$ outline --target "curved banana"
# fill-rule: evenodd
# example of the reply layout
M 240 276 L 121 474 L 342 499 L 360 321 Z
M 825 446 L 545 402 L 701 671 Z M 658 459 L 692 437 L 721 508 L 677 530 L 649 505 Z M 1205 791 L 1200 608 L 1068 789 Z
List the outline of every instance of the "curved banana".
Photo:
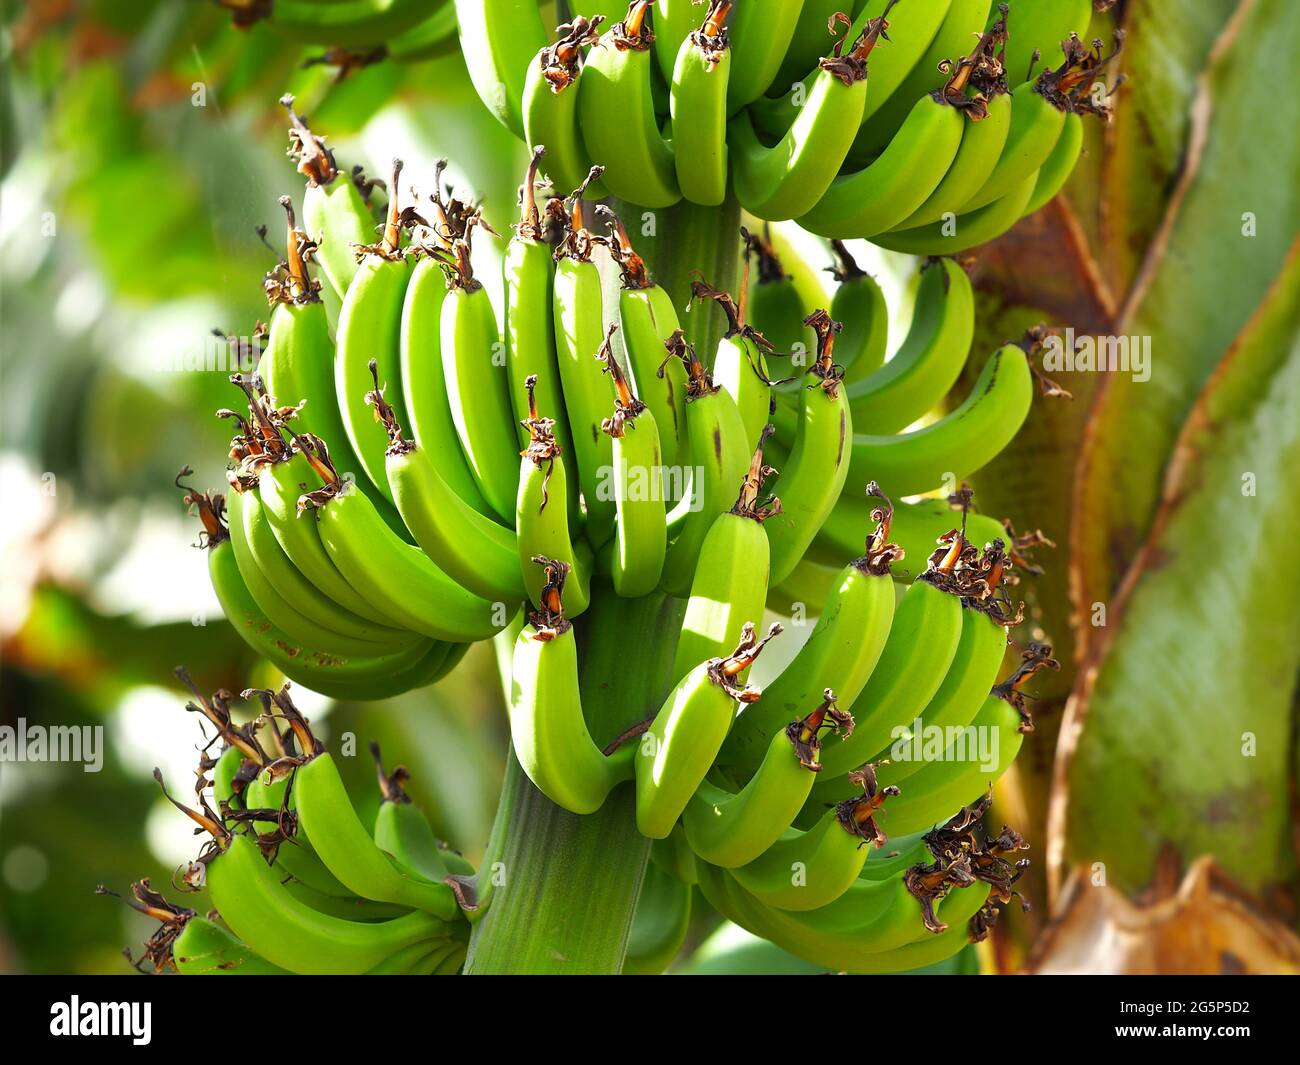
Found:
M 782 513 L 765 525 L 771 548 L 771 584 L 780 584 L 794 570 L 841 493 L 849 471 L 847 444 L 852 435 L 852 421 L 846 393 L 833 358 L 834 339 L 839 327 L 823 309 L 805 319 L 818 333 L 818 359 L 809 372 L 813 382 L 803 389 L 802 410 L 792 451 L 775 483 L 775 492 L 782 501 Z
M 526 73 L 529 62 L 547 43 L 547 35 L 536 0 L 455 0 L 456 18 L 462 51 L 471 80 L 478 95 L 493 115 L 517 136 L 525 135 L 521 109 Z
M 399 863 L 434 882 L 442 882 L 449 875 L 472 873 L 472 866 L 457 860 L 454 866 L 449 859 L 459 859 L 458 855 L 439 843 L 428 821 L 404 790 L 403 784 L 410 777 L 400 765 L 392 774 L 385 773 L 378 745 L 371 742 L 370 747 L 380 784 L 381 799 L 372 836 L 377 847 L 393 856 Z
M 806 716 L 793 721 L 773 737 L 758 770 L 744 788 L 734 794 L 707 781 L 700 785 L 681 817 L 688 844 L 698 857 L 710 864 L 728 868 L 745 866 L 769 850 L 786 831 L 806 801 L 819 768 L 820 733 L 823 728 L 851 727 L 851 718 L 835 708 L 835 695 L 829 688 L 824 690 L 821 704 Z
M 635 747 L 627 743 L 607 755 L 593 741 L 583 718 L 576 645 L 571 624 L 563 614 L 562 597 L 567 566 L 540 557 L 536 562 L 547 570 L 548 582 L 541 609 L 531 615 L 514 643 L 512 693 L 509 708 L 512 744 L 519 763 L 536 787 L 555 803 L 575 814 L 591 814 L 601 807 L 612 788 L 631 777 Z
M 442 365 L 452 417 L 467 463 L 482 496 L 500 519 L 513 522 L 516 493 L 518 439 L 512 423 L 511 398 L 505 359 L 490 298 L 480 282 L 474 278 L 470 262 L 472 224 L 453 240 L 454 269 L 449 277 L 449 290 L 441 308 L 440 333 Z
M 815 348 L 811 340 L 812 334 L 804 324 L 807 314 L 795 280 L 785 269 L 772 243 L 768 226 L 762 236 L 742 227 L 742 237 L 745 241 L 746 271 L 751 280 L 744 286 L 744 305 L 740 310 L 741 319 L 760 333 L 775 353 L 792 355 L 793 372 L 802 372 L 810 365 Z M 785 389 L 792 392 L 795 386 L 786 384 Z M 750 274 L 751 265 L 757 265 L 757 270 Z
M 876 667 L 887 640 L 895 613 L 895 594 L 889 566 L 902 557 L 902 552 L 890 542 L 892 509 L 888 499 L 879 499 L 873 512 L 876 526 L 861 557 L 845 566 L 831 583 L 828 599 L 813 630 L 793 660 L 767 686 L 760 702 L 744 707 L 718 757 L 718 765 L 734 780 L 747 780 L 765 756 L 765 745 L 784 725 L 806 707 L 823 687 L 832 690 L 849 705 L 856 701 Z
M 391 497 L 384 468 L 384 438 L 374 425 L 374 416 L 364 399 L 370 390 L 369 360 L 377 359 L 382 378 L 389 382 L 400 382 L 400 333 L 403 303 L 411 268 L 401 244 L 401 217 L 398 204 L 398 184 L 402 168 L 401 160 L 394 160 L 390 180 L 387 219 L 381 240 L 357 251 L 363 254 L 356 273 L 348 287 L 339 316 L 335 365 L 335 391 L 347 438 L 369 480 L 390 503 Z M 397 410 L 404 410 L 399 384 L 394 388 L 392 401 Z
M 576 474 L 574 488 L 580 488 L 586 508 L 588 538 L 594 546 L 605 543 L 614 527 L 614 507 L 611 499 L 602 499 L 598 489 L 602 470 L 608 470 L 612 462 L 612 441 L 599 430 L 608 410 L 608 389 L 595 355 L 604 340 L 601 277 L 590 257 L 594 239 L 582 223 L 582 203 L 576 196 L 565 202 L 572 213 L 569 231 L 557 249 L 554 283 L 554 336 L 565 408 L 574 446 L 572 472 Z
M 762 219 L 777 220 L 800 217 L 812 209 L 823 196 L 848 153 L 862 117 L 867 97 L 867 61 L 887 23 L 883 18 L 868 23 L 855 38 L 850 30 L 835 45 L 830 56 L 819 61 L 820 69 L 791 125 L 773 148 L 761 141 L 750 109 L 737 114 L 728 127 L 734 191 L 743 208 Z M 853 41 L 845 54 L 841 54 L 847 41 Z
M 790 33 L 786 51 L 767 91 L 787 92 L 814 67 L 832 43 L 833 15 L 848 8 L 841 0 L 803 0 L 796 23 Z
M 1032 378 L 1025 350 L 1015 344 L 1008 344 L 989 357 L 964 403 L 940 420 L 915 431 L 892 436 L 854 435 L 849 462 L 849 477 L 859 484 L 873 478 L 892 496 L 918 495 L 939 487 L 951 476 L 954 483 L 983 466 L 1005 448 L 1018 431 L 1028 413 L 1032 397 Z
M 235 23 L 243 27 L 265 17 L 274 30 L 298 43 L 330 45 L 351 49 L 371 48 L 407 31 L 429 15 L 430 9 L 426 0 L 340 0 L 324 3 L 314 0 L 274 0 L 274 4 L 256 5 L 244 0 L 223 0 L 222 4 L 236 12 Z M 241 16 L 241 10 L 251 7 L 253 14 Z
M 651 278 L 644 261 L 636 252 L 621 218 L 610 209 L 599 205 L 596 212 L 606 218 L 609 232 L 609 250 L 620 270 L 619 321 L 628 368 L 637 395 L 653 414 L 659 430 L 664 466 L 676 466 L 685 439 L 686 372 L 679 359 L 665 359 L 665 343 L 681 326 L 670 296 Z
M 578 109 L 583 138 L 590 156 L 605 168 L 601 181 L 609 193 L 647 208 L 667 207 L 681 199 L 671 143 L 661 133 L 653 102 L 651 45 L 654 37 L 649 25 L 650 0 L 633 0 L 626 17 L 601 36 L 599 43 L 590 51 L 578 82 Z
M 757 639 L 753 625 L 747 623 L 735 650 L 728 656 L 701 663 L 677 683 L 635 748 L 636 818 L 639 832 L 655 840 L 667 837 L 707 774 L 732 722 L 735 702 L 753 702 L 759 693 L 737 679 L 756 659 L 767 642 L 783 630 L 775 623 L 762 640 Z
M 609 341 L 618 327 L 612 324 L 597 357 L 602 360 L 614 384 L 616 396 L 614 414 L 602 422 L 601 431 L 612 438 L 612 483 L 611 487 L 616 509 L 616 526 L 611 557 L 611 580 L 618 595 L 631 599 L 648 594 L 656 588 L 662 574 L 667 542 L 662 476 L 663 468 L 659 433 L 653 413 L 632 392 L 628 379 L 612 353 Z
M 589 18 L 578 16 L 569 25 L 569 32 L 552 44 L 541 49 L 529 65 L 523 91 L 523 117 L 525 142 L 535 152 L 544 146 L 547 157 L 546 173 L 556 191 L 579 187 L 591 168 L 592 162 L 582 136 L 578 108 L 580 75 L 584 59 L 584 50 L 598 43 L 600 25 L 606 20 L 602 14 Z M 606 193 L 598 181 L 586 189 L 591 198 L 600 198 Z
M 1039 81 L 1022 83 L 1011 95 L 1011 124 L 1003 151 L 987 180 L 960 208 L 961 214 L 967 214 L 1001 199 L 1010 190 L 1038 171 L 1048 159 L 1064 128 L 1066 111 L 1039 91 Z
M 1034 189 L 1025 208 L 1026 215 L 1035 213 L 1052 200 L 1067 182 L 1082 151 L 1084 134 L 1081 117 L 1074 112 L 1066 116 L 1065 124 L 1060 137 L 1038 174 Z
M 965 122 L 963 114 L 944 94 L 922 96 L 914 105 L 902 127 L 871 163 L 861 170 L 835 177 L 814 207 L 798 218 L 798 225 L 807 230 L 827 237 L 868 238 L 892 228 L 919 208 L 939 184 L 958 152 Z
M 800 0 L 743 0 L 731 18 L 728 28 L 736 58 L 734 70 L 727 89 L 727 111 L 730 115 L 762 96 L 773 82 L 786 54 L 789 43 L 799 21 L 803 4 Z
M 936 407 L 958 379 L 970 352 L 975 326 L 974 296 L 970 280 L 961 264 L 949 258 L 924 264 L 916 297 L 911 325 L 902 345 L 885 366 L 846 389 L 855 430 L 878 436 L 899 432 Z
M 184 975 L 290 975 L 289 971 L 266 961 L 229 932 L 206 918 L 196 915 L 189 919 L 172 944 L 172 958 L 178 972 Z
M 484 499 L 463 452 L 452 414 L 446 378 L 443 372 L 441 344 L 441 316 L 447 293 L 446 279 L 441 262 L 432 256 L 421 260 L 412 272 L 403 303 L 400 332 L 400 356 L 402 391 L 406 400 L 406 413 L 415 442 L 426 451 L 439 457 L 439 474 L 458 497 L 480 514 L 490 515 L 494 512 Z
M 887 744 L 896 725 L 909 725 L 938 689 L 957 650 L 962 624 L 960 599 L 929 579 L 947 572 L 940 563 L 910 585 L 896 607 L 889 636 L 872 673 L 852 706 L 855 725 L 853 732 L 826 746 L 822 753 L 823 775 L 827 785 L 814 789 L 814 795 L 827 794 L 837 786 L 832 779 L 860 765 Z
M 523 423 L 530 435 L 529 445 L 522 451 L 516 509 L 516 540 L 518 560 L 529 599 L 538 610 L 544 606 L 542 596 L 548 583 L 545 573 L 534 564 L 534 558 L 541 557 L 559 561 L 569 567 L 568 601 L 566 612 L 571 618 L 586 610 L 589 602 L 590 559 L 579 556 L 570 533 L 569 510 L 564 504 L 570 493 L 564 457 L 553 435 L 551 419 L 539 417 L 535 397 L 530 394 L 528 416 Z
M 658 975 L 666 970 L 681 950 L 690 927 L 692 904 L 692 886 L 678 879 L 651 861 L 647 866 L 633 915 L 622 972 L 626 975 Z
M 872 242 L 880 247 L 910 254 L 930 256 L 949 256 L 990 241 L 1002 235 L 1024 216 L 1026 207 L 1037 183 L 1036 171 L 1007 191 L 1005 195 L 986 206 L 954 216 L 945 216 L 942 221 L 910 229 L 899 229 L 873 236 Z
M 836 355 L 844 371 L 843 383 L 852 392 L 852 385 L 874 373 L 884 363 L 888 340 L 888 311 L 883 292 L 874 278 L 859 267 L 841 240 L 832 240 L 831 244 L 836 260 L 832 273 L 837 283 L 830 307 L 831 318 L 841 323 L 841 330 L 836 341 Z
M 772 384 L 769 378 L 765 353 L 772 350 L 767 338 L 742 322 L 740 309 L 728 293 L 717 290 L 701 279 L 692 282 L 692 298 L 701 303 L 707 300 L 715 301 L 727 315 L 728 325 L 719 341 L 713 360 L 712 377 L 715 384 L 731 395 L 740 413 L 748 449 L 758 447 L 770 416 L 772 404 Z
M 254 843 L 243 835 L 230 836 L 224 850 L 206 867 L 206 884 L 212 903 L 235 934 L 272 964 L 302 975 L 353 975 L 368 972 L 398 951 L 418 943 L 429 943 L 446 935 L 447 924 L 430 913 L 418 910 L 383 923 L 351 921 L 313 911 L 287 892 Z
M 337 478 L 321 441 L 308 437 L 309 459 L 325 486 L 299 498 L 300 509 L 316 509 L 320 538 L 332 560 L 354 589 L 383 613 L 401 622 L 405 627 L 437 639 L 463 643 L 489 638 L 508 624 L 511 612 L 458 586 L 419 549 L 400 540 L 387 528 L 369 500 L 353 486 Z
M 340 176 L 333 154 L 293 109 L 294 97 L 286 94 L 280 101 L 287 111 L 290 122 L 290 156 L 296 159 L 298 171 L 308 179 L 303 201 L 303 222 L 308 237 L 316 246 L 316 256 L 327 279 L 339 298 L 343 298 L 359 266 L 354 248 L 368 244 L 375 239 L 375 219 L 352 174 Z
M 733 5 L 732 0 L 712 0 L 703 24 L 681 42 L 670 77 L 670 115 L 672 120 L 675 172 L 682 195 L 691 202 L 706 205 L 720 205 L 726 197 L 728 172 L 727 127 L 729 90 L 732 66 L 729 32 L 724 23 Z
M 687 370 L 686 405 L 687 444 L 679 461 L 679 470 L 688 462 L 689 483 L 680 500 L 668 514 L 669 545 L 665 561 L 662 586 L 667 593 L 681 598 L 689 594 L 703 543 L 717 516 L 729 508 L 735 499 L 736 488 L 742 481 L 751 459 L 743 421 L 732 396 L 717 387 L 692 348 L 684 340 L 680 329 L 664 345 L 670 356 L 680 360 Z
M 1005 66 L 1012 85 L 1016 86 L 1031 79 L 1039 62 L 1055 55 L 1063 41 L 1073 36 L 1084 37 L 1092 18 L 1092 5 L 1089 0 L 1037 0 L 1032 4 L 1013 4 L 1008 21 L 1009 32 L 1005 50 Z
M 779 501 L 759 499 L 764 479 L 773 471 L 764 464 L 761 442 L 753 457 L 738 498 L 732 509 L 716 518 L 703 541 L 677 643 L 671 677 L 676 682 L 701 662 L 724 655 L 736 645 L 745 624 L 761 619 L 768 586 L 769 547 L 762 523 L 779 509 Z

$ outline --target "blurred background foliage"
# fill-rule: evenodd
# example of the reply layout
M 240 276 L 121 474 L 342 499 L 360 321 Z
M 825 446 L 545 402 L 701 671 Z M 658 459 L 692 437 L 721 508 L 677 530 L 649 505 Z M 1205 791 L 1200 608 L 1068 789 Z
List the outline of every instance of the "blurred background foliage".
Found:
M 1120 375 L 1059 374 L 1074 402 L 1036 405 L 1023 434 L 976 482 L 981 510 L 1045 532 L 1059 545 L 1045 575 L 1024 587 L 1036 636 L 1052 640 L 1065 667 L 1041 688 L 1036 732 L 997 794 L 999 813 L 1033 842 L 1032 913 L 1008 915 L 991 945 L 955 959 L 949 971 L 1071 968 L 1098 941 L 1114 907 L 1082 915 L 1072 871 L 1081 868 L 1139 906 L 1172 898 L 1200 854 L 1216 865 L 1210 891 L 1243 889 L 1279 947 L 1296 921 L 1296 674 L 1300 661 L 1296 554 L 1272 547 L 1300 517 L 1284 483 L 1300 458 L 1300 274 L 1299 102 L 1282 81 L 1300 47 L 1300 5 L 1290 0 L 1122 0 L 1097 14 L 1093 36 L 1128 33 L 1114 123 L 1089 125 L 1089 148 L 1065 194 L 977 256 L 982 351 L 1042 320 L 1086 334 L 1151 336 L 1153 382 L 1139 385 Z M 477 192 L 496 231 L 507 234 L 523 151 L 478 104 L 458 54 L 414 64 L 381 63 L 339 75 L 264 26 L 236 32 L 215 5 L 197 0 L 33 0 L 0 5 L 0 344 L 0 723 L 103 726 L 104 767 L 0 763 L 0 972 L 126 971 L 119 951 L 146 938 L 149 922 L 92 891 L 100 882 L 117 891 L 143 875 L 163 886 L 195 842 L 149 778 L 158 764 L 176 795 L 187 796 L 201 733 L 170 670 L 183 662 L 204 689 L 277 683 L 221 619 L 172 476 L 188 462 L 200 488 L 222 485 L 226 431 L 209 413 L 230 400 L 224 369 L 202 369 L 219 332 L 247 338 L 267 311 L 259 280 L 276 259 L 254 227 L 280 225 L 276 197 L 302 188 L 288 158 L 280 96 L 289 91 L 345 162 L 382 176 L 396 154 L 419 182 L 445 154 L 451 181 Z M 333 737 L 355 734 L 357 757 L 345 763 L 354 795 L 378 801 L 366 741 L 412 769 L 412 791 L 446 839 L 477 859 L 493 816 L 506 745 L 494 661 L 484 646 L 434 689 L 364 707 L 299 695 L 302 706 Z M 698 919 L 685 972 L 807 972 L 803 964 L 708 917 Z M 906 323 L 915 261 L 854 246 L 887 287 L 894 317 Z M 812 299 L 827 289 L 825 249 L 781 225 L 777 246 L 808 261 L 794 270 Z M 1259 477 L 1258 497 L 1240 494 L 1242 472 Z M 1095 967 L 1124 967 L 1127 956 L 1093 957 Z

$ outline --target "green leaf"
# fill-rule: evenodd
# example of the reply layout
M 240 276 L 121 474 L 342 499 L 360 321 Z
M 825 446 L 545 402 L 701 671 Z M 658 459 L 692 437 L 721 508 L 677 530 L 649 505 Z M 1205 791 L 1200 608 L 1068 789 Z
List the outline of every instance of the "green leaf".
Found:
M 1243 887 L 1260 893 L 1295 876 L 1291 798 L 1294 690 L 1300 662 L 1300 558 L 1288 542 L 1300 522 L 1300 496 L 1294 489 L 1294 471 L 1300 462 L 1300 246 L 1297 241 L 1285 271 L 1206 387 L 1178 440 L 1153 529 L 1110 612 L 1103 634 L 1105 656 L 1094 670 L 1082 670 L 1083 684 L 1063 729 L 1065 795 L 1069 857 L 1077 863 L 1105 862 L 1110 883 L 1130 891 L 1150 883 L 1161 854 L 1171 848 L 1184 864 L 1207 852 Z

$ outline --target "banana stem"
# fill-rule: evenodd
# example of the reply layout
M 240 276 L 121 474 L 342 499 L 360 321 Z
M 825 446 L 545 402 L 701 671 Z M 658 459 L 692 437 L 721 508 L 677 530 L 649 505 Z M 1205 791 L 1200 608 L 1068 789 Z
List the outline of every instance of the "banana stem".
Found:
M 530 783 L 511 752 L 500 804 L 478 882 L 479 899 L 486 912 L 475 926 L 464 971 L 468 974 L 616 974 L 621 971 L 630 927 L 651 843 L 636 831 L 633 788 L 630 783 L 616 788 L 598 813 L 579 817 L 556 807 Z M 583 707 L 593 739 L 601 746 L 655 713 L 669 689 L 675 642 L 684 612 L 684 602 L 657 594 L 634 600 L 618 598 L 609 585 L 593 585 L 591 606 L 575 629 L 578 633 Z

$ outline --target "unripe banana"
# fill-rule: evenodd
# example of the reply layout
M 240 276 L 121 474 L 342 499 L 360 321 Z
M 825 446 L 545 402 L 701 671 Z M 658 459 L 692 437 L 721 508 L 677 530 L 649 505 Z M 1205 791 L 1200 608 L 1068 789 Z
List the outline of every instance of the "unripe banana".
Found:
M 735 67 L 727 92 L 727 112 L 732 114 L 763 95 L 772 83 L 786 54 L 789 42 L 799 20 L 803 3 L 786 0 L 743 0 L 730 19 L 729 29 L 736 58 Z
M 539 417 L 535 396 L 530 395 L 528 416 L 523 423 L 529 434 L 529 443 L 522 452 L 516 513 L 518 561 L 529 598 L 537 609 L 543 608 L 542 595 L 547 586 L 546 573 L 532 561 L 538 556 L 561 562 L 568 566 L 566 613 L 572 617 L 584 612 L 589 603 L 590 557 L 579 555 L 570 532 L 569 512 L 564 500 L 577 489 L 569 486 L 564 456 L 554 438 L 551 419 Z
M 774 471 L 763 464 L 762 444 L 756 450 L 738 498 L 732 509 L 716 518 L 702 544 L 676 648 L 671 677 L 677 681 L 702 661 L 725 655 L 738 642 L 744 625 L 762 616 L 768 585 L 769 545 L 761 523 L 779 511 L 779 500 L 761 498 L 763 480 Z M 798 715 L 787 714 L 783 723 Z
M 663 468 L 659 433 L 653 413 L 632 393 L 628 379 L 612 353 L 609 341 L 618 326 L 612 325 L 598 354 L 613 381 L 616 396 L 614 414 L 602 422 L 601 430 L 612 438 L 612 486 L 616 510 L 616 529 L 611 551 L 611 580 L 618 595 L 634 599 L 655 590 L 662 574 L 667 542 L 662 478 Z
M 230 933 L 213 922 L 196 914 L 188 920 L 172 946 L 172 955 L 177 971 L 183 975 L 291 975 L 288 971 L 263 959 Z
M 683 196 L 692 202 L 705 205 L 720 205 L 726 197 L 728 172 L 727 123 L 732 56 L 728 31 L 724 23 L 733 5 L 732 0 L 710 0 L 710 6 L 703 24 L 681 42 L 671 74 L 670 104 L 676 177 Z
M 685 883 L 651 862 L 647 867 L 633 915 L 622 972 L 626 975 L 658 975 L 666 970 L 680 951 L 686 939 L 691 923 L 692 899 L 691 885 Z
M 983 207 L 958 215 L 954 218 L 945 217 L 943 221 L 910 229 L 898 229 L 874 236 L 871 241 L 880 247 L 909 254 L 929 256 L 950 256 L 995 239 L 1005 233 L 1023 216 L 1038 181 L 1038 175 L 1035 171 L 1018 184 L 1011 187 L 1004 196 Z
M 762 235 L 742 227 L 746 256 L 745 271 L 749 280 L 744 286 L 745 300 L 740 312 L 741 319 L 760 333 L 775 353 L 797 356 L 792 373 L 801 372 L 810 364 L 815 345 L 813 334 L 804 324 L 807 312 L 795 278 L 787 272 L 773 244 L 769 226 Z M 785 391 L 793 391 L 795 386 L 786 384 Z
M 642 834 L 654 839 L 666 838 L 708 772 L 730 726 L 736 702 L 753 702 L 759 694 L 736 679 L 757 657 L 767 642 L 782 630 L 774 624 L 764 638 L 758 641 L 752 624 L 747 624 L 736 648 L 727 658 L 714 658 L 695 667 L 674 688 L 636 747 L 635 762 L 637 827 Z
M 855 702 L 875 669 L 888 638 L 895 610 L 895 596 L 889 566 L 903 557 L 900 549 L 890 542 L 892 509 L 887 499 L 873 498 L 876 529 L 867 540 L 864 554 L 843 568 L 829 585 L 829 597 L 815 627 L 797 655 L 766 688 L 762 700 L 744 708 L 719 754 L 718 765 L 735 780 L 747 780 L 765 756 L 765 746 L 791 717 L 797 716 L 823 687 L 833 690 L 847 705 Z
M 1071 113 L 1066 116 L 1065 124 L 1060 137 L 1038 174 L 1033 192 L 1025 208 L 1025 215 L 1034 214 L 1055 197 L 1068 180 L 1082 151 L 1084 135 L 1081 116 Z
M 848 477 L 857 484 L 874 478 L 890 496 L 918 495 L 961 479 L 985 465 L 1012 440 L 1027 416 L 1032 397 L 1032 378 L 1025 349 L 1010 343 L 990 356 L 965 401 L 945 417 L 921 429 L 893 436 L 855 435 L 852 441 Z
M 1035 0 L 1034 4 L 1022 1 L 1012 5 L 1007 23 L 1009 30 L 1004 62 L 1012 87 L 1031 79 L 1042 62 L 1050 63 L 1059 50 L 1061 43 L 1072 36 L 1085 37 L 1092 17 L 1092 5 L 1089 0 Z
M 680 359 L 687 368 L 686 414 L 687 444 L 683 458 L 691 464 L 689 490 L 668 515 L 670 543 L 665 561 L 663 587 L 668 594 L 682 597 L 689 594 L 703 542 L 715 519 L 735 502 L 736 486 L 742 483 L 751 455 L 741 414 L 730 395 L 716 386 L 691 347 L 685 343 L 680 330 L 664 344 L 670 355 Z
M 373 413 L 364 400 L 371 387 L 368 365 L 371 359 L 377 359 L 381 376 L 393 389 L 390 400 L 398 411 L 405 411 L 400 392 L 400 333 L 403 301 L 410 276 L 409 262 L 401 244 L 401 217 L 398 205 L 398 184 L 402 168 L 401 160 L 394 160 L 390 183 L 387 219 L 381 240 L 357 251 L 364 254 L 347 291 L 339 317 L 335 366 L 335 390 L 347 437 L 364 471 L 381 496 L 392 502 L 384 466 L 384 436 L 375 429 Z
M 540 791 L 562 808 L 578 814 L 591 814 L 601 807 L 612 788 L 631 777 L 634 746 L 627 744 L 607 755 L 593 742 L 583 717 L 576 647 L 571 623 L 563 616 L 562 596 L 567 570 L 563 563 L 539 558 L 537 564 L 544 567 L 548 580 L 541 610 L 530 615 L 516 642 L 513 658 L 512 696 L 509 709 L 512 743 L 522 768 Z
M 851 728 L 851 717 L 835 708 L 835 695 L 828 687 L 819 706 L 803 718 L 797 719 L 773 736 L 760 767 L 745 787 L 736 794 L 708 782 L 702 783 L 683 813 L 683 826 L 690 848 L 705 862 L 727 868 L 742 866 L 755 860 L 776 843 L 794 819 L 807 798 L 819 765 L 820 733 L 823 728 Z
M 569 24 L 569 32 L 539 52 L 529 65 L 523 91 L 523 118 L 526 142 L 534 152 L 544 147 L 547 157 L 546 172 L 555 190 L 568 190 L 579 186 L 591 169 L 592 163 L 582 136 L 578 113 L 579 81 L 585 50 L 599 41 L 599 27 L 605 20 L 605 16 L 595 15 L 589 19 L 579 16 Z M 590 198 L 601 198 L 606 192 L 599 182 L 593 182 L 585 189 Z
M 652 96 L 652 34 L 649 22 L 650 0 L 633 0 L 624 19 L 611 28 L 589 54 L 579 80 L 579 115 L 584 140 L 590 156 L 605 168 L 602 182 L 613 195 L 648 208 L 669 207 L 681 198 L 671 144 L 661 134 Z
M 524 136 L 524 126 L 520 108 L 529 61 L 546 45 L 547 35 L 536 0 L 454 0 L 462 51 L 471 80 L 477 93 L 492 114 L 517 136 Z
M 852 437 L 852 422 L 847 398 L 833 356 L 834 337 L 839 327 L 824 310 L 818 310 L 805 321 L 818 332 L 818 357 L 809 374 L 812 383 L 803 388 L 801 417 L 793 448 L 776 481 L 775 491 L 782 501 L 782 514 L 765 525 L 771 547 L 771 582 L 778 585 L 790 574 L 807 549 L 842 490 L 849 471 L 847 443 Z
M 836 356 L 844 371 L 843 383 L 849 388 L 881 367 L 884 362 L 888 341 L 888 311 L 883 292 L 874 278 L 859 267 L 841 241 L 832 239 L 831 243 L 837 265 L 832 269 L 837 285 L 830 308 L 831 319 L 841 323 L 841 330 L 836 341 Z

